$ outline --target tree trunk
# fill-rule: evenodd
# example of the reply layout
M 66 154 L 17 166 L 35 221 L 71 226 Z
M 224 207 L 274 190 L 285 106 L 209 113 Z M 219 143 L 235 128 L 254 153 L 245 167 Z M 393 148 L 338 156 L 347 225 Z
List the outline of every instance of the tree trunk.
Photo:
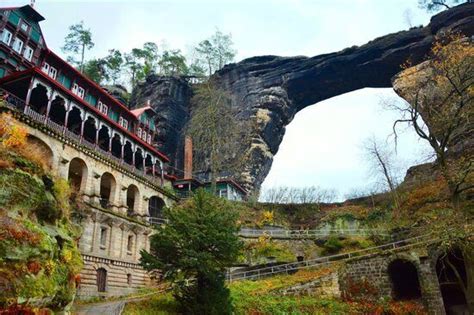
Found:
M 81 61 L 80 68 L 80 72 L 83 73 L 84 71 L 84 64 L 85 48 L 85 44 L 82 45 Z

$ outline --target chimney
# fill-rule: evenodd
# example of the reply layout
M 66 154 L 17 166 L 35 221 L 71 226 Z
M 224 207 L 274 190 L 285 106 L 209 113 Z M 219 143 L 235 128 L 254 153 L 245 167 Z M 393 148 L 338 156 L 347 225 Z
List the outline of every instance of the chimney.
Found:
M 192 145 L 192 141 L 191 137 L 185 135 L 184 159 L 184 179 L 192 179 L 192 170 L 193 154 L 192 149 L 193 151 Z

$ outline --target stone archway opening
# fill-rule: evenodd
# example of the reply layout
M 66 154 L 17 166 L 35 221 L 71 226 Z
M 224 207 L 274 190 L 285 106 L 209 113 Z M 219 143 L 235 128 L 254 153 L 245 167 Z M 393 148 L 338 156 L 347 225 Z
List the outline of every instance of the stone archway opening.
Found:
M 35 155 L 42 163 L 42 165 L 48 169 L 51 169 L 53 165 L 53 152 L 51 149 L 45 142 L 38 138 L 32 135 L 28 135 L 27 140 L 28 149 L 30 153 Z
M 59 125 L 64 126 L 66 113 L 65 101 L 62 97 L 58 96 L 57 95 L 51 103 L 51 105 L 49 115 L 49 119 Z
M 466 270 L 463 256 L 461 250 L 458 248 L 454 248 L 439 257 L 436 264 L 436 269 L 441 292 L 446 313 L 449 315 L 468 314 L 468 310 L 466 298 L 462 286 L 467 284 Z
M 108 208 L 113 200 L 115 193 L 116 182 L 114 176 L 107 172 L 101 176 L 100 189 L 100 203 L 103 208 Z
M 78 192 L 80 191 L 84 191 L 86 185 L 87 177 L 87 172 L 88 172 L 86 163 L 82 159 L 78 158 L 73 158 L 69 164 L 68 179 L 74 191 Z
M 388 272 L 392 285 L 392 296 L 394 300 L 416 300 L 421 298 L 421 289 L 416 266 L 411 262 L 407 260 L 401 259 L 396 259 L 389 264 L 388 268 Z
M 29 104 L 32 109 L 38 113 L 42 115 L 46 114 L 47 107 L 49 99 L 48 96 L 48 91 L 46 87 L 40 84 L 37 84 L 35 88 L 31 91 L 31 95 Z

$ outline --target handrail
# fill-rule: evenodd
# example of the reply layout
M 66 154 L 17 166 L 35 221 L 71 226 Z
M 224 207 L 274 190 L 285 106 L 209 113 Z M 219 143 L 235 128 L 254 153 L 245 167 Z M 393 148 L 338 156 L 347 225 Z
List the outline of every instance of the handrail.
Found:
M 390 235 L 387 230 L 383 229 L 325 229 L 303 230 L 289 230 L 253 229 L 249 229 L 245 228 L 239 232 L 239 236 L 246 237 L 253 237 L 268 236 L 273 237 L 296 238 L 308 238 L 324 236 L 328 236 L 332 234 L 345 235 L 359 236 L 372 235 L 383 235 L 388 236 Z
M 436 240 L 437 239 L 428 239 L 431 233 L 428 234 L 406 239 L 377 246 L 351 252 L 326 256 L 299 262 L 295 262 L 272 266 L 232 273 L 230 272 L 227 273 L 227 280 L 230 282 L 237 280 L 252 279 L 257 279 L 267 275 L 286 273 L 290 271 L 295 271 L 306 268 L 333 263 L 339 261 L 350 259 L 356 257 L 364 257 L 372 254 L 377 250 L 382 250 L 399 249 L 404 247 L 416 245 Z

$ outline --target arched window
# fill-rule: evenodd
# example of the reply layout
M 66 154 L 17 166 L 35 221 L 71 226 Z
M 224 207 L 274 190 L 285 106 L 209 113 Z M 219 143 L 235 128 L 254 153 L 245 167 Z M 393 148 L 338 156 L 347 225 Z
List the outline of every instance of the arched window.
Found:
M 124 152 L 124 161 L 128 164 L 133 165 L 133 154 L 132 146 L 131 142 L 127 141 L 125 141 Z
M 392 293 L 394 300 L 408 300 L 417 299 L 421 298 L 421 292 L 417 269 L 413 263 L 407 260 L 400 259 L 396 259 L 389 264 L 388 268 L 388 272 L 390 279 L 392 283 Z
M 120 159 L 122 156 L 121 157 L 122 151 L 122 144 L 120 135 L 116 134 L 115 133 L 112 139 L 111 151 L 112 155 Z
M 96 123 L 95 119 L 89 116 L 85 122 L 84 125 L 84 130 L 83 135 L 84 139 L 93 144 L 97 143 L 96 142 L 96 131 L 97 133 Z
M 98 144 L 101 149 L 107 152 L 109 151 L 110 135 L 110 131 L 108 127 L 104 125 L 103 124 L 100 130 L 99 129 L 98 140 Z
M 97 288 L 98 292 L 106 292 L 107 282 L 107 271 L 103 268 L 98 268 L 97 271 Z
M 144 162 L 143 152 L 142 150 L 138 148 L 135 153 L 135 167 L 139 170 L 143 170 L 143 160 Z
M 111 174 L 107 172 L 101 176 L 100 189 L 100 201 L 101 205 L 103 208 L 107 208 L 114 199 L 115 193 L 116 182 L 115 179 L 112 174 Z
M 80 135 L 82 122 L 81 113 L 81 112 L 77 107 L 73 106 L 69 113 L 68 117 L 67 128 L 70 131 L 78 135 Z
M 82 191 L 85 189 L 87 178 L 87 174 L 88 172 L 86 164 L 82 159 L 78 158 L 73 158 L 69 164 L 68 180 L 70 181 L 71 185 L 75 191 Z
M 131 215 L 136 214 L 138 211 L 139 197 L 139 193 L 138 188 L 134 185 L 133 184 L 128 187 L 127 192 L 127 200 L 128 214 Z
M 165 202 L 161 198 L 156 196 L 152 196 L 149 200 L 148 212 L 151 219 L 150 218 L 150 223 L 154 223 L 152 218 L 162 218 L 162 212 L 165 205 Z

